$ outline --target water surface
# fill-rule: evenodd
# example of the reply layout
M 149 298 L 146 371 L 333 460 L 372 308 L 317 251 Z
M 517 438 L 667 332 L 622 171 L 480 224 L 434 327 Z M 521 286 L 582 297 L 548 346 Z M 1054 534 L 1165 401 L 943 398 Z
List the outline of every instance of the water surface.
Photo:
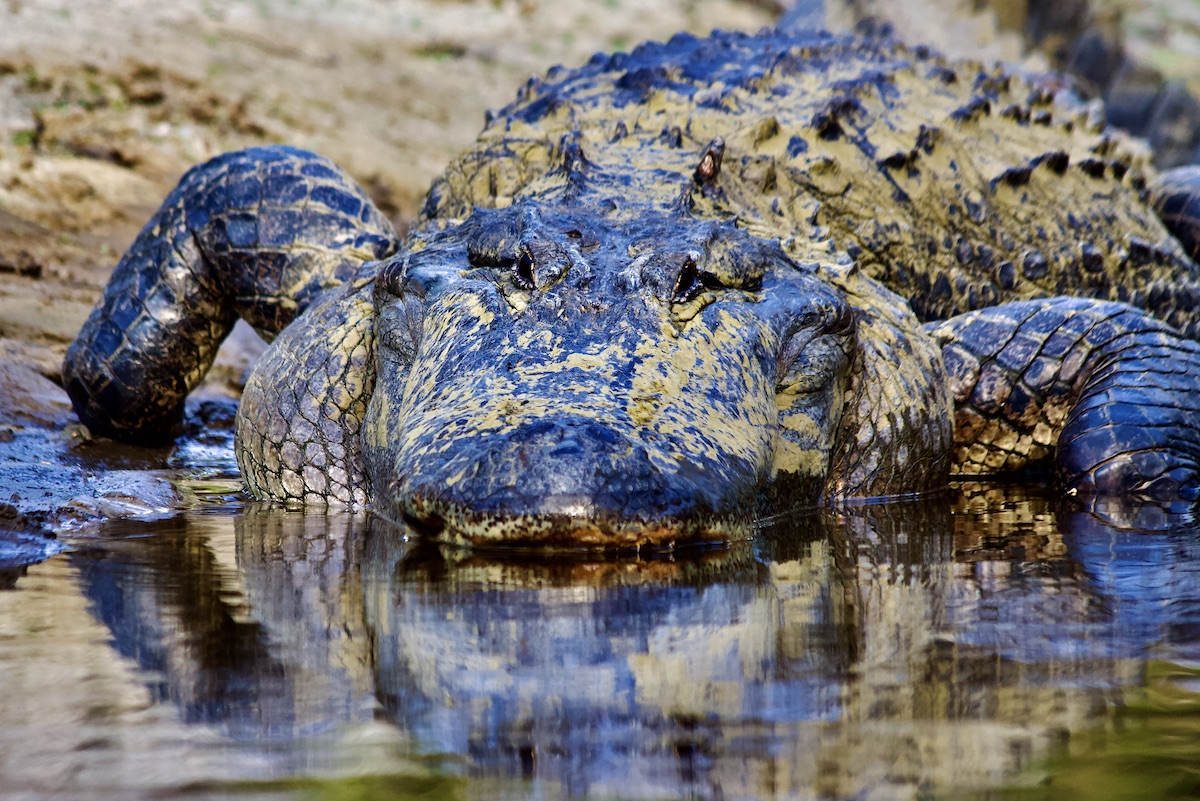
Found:
M 1051 797 L 1091 780 L 1088 797 L 1184 797 L 1200 791 L 1193 755 L 1200 755 L 1200 537 L 1193 517 L 1153 508 L 1084 511 L 1023 490 L 963 487 L 943 499 L 791 516 L 768 523 L 747 543 L 653 559 L 533 558 L 441 549 L 367 516 L 282 512 L 234 502 L 207 504 L 163 521 L 115 523 L 39 564 L 4 574 L 0 616 L 0 798 L 808 798 Z M 1119 776 L 1142 794 L 1122 796 Z

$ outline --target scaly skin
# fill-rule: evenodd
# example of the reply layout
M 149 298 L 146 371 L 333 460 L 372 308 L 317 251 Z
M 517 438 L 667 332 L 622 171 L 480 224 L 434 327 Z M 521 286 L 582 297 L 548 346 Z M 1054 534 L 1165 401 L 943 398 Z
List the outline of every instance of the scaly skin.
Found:
M 297 259 L 247 261 L 247 252 L 202 247 L 204 264 L 223 282 L 244 281 L 306 312 L 278 338 L 247 386 L 238 421 L 238 457 L 252 494 L 285 502 L 366 504 L 450 541 L 596 547 L 653 545 L 737 536 L 762 512 L 856 497 L 920 493 L 943 486 L 952 470 L 983 473 L 1047 462 L 1066 425 L 1071 445 L 1057 455 L 1065 486 L 1075 492 L 1195 493 L 1196 423 L 1188 400 L 1200 383 L 1196 346 L 1176 332 L 1196 333 L 1197 269 L 1145 202 L 1144 160 L 1117 134 L 1055 108 L 1050 94 L 1006 75 L 889 42 L 764 34 L 680 37 L 529 82 L 515 103 L 492 115 L 477 144 L 433 183 L 419 226 L 393 256 L 390 234 L 343 179 L 330 205 L 371 221 L 352 246 L 345 225 L 294 227 L 291 246 L 331 253 L 334 267 L 288 280 L 303 286 L 342 284 L 323 293 L 280 291 L 274 272 L 295 276 Z M 313 155 L 268 147 L 230 156 L 190 174 L 118 268 L 113 287 L 68 357 L 65 373 L 81 417 L 104 430 L 128 436 L 134 422 L 111 423 L 105 387 L 122 382 L 141 406 L 177 412 L 178 391 L 160 400 L 168 375 L 202 369 L 176 357 L 113 356 L 113 310 L 166 242 L 208 241 L 191 233 L 193 216 L 219 220 L 230 205 L 204 190 L 237 163 L 249 175 L 290 159 L 295 174 L 330 168 Z M 1160 407 L 1184 409 L 1158 434 L 1133 442 L 1128 424 L 1146 397 L 1120 377 L 1144 371 L 1140 357 L 1185 365 L 1151 391 Z M 235 311 L 228 301 L 212 300 L 197 326 L 227 326 Z M 266 191 L 248 209 L 270 231 L 279 203 Z M 1016 404 L 1021 388 L 1049 394 L 1035 412 Z M 123 328 L 122 355 L 144 335 L 136 325 Z M 1013 417 L 1025 428 L 981 432 Z M 1079 295 L 1096 300 L 1029 301 L 1050 295 Z M 955 440 L 953 391 L 962 400 Z
M 115 269 L 103 296 L 68 352 L 62 376 L 82 421 L 98 433 L 133 441 L 161 441 L 177 423 L 187 394 L 200 382 L 239 315 L 269 339 L 295 319 L 318 295 L 354 276 L 364 262 L 389 255 L 398 245 L 391 225 L 347 175 L 329 161 L 284 147 L 222 155 L 188 172 L 146 226 Z
M 1195 432 L 1200 426 L 1200 396 L 1194 391 L 1200 371 L 1200 344 L 1180 338 L 1168 325 L 1124 304 L 1063 297 L 1003 304 L 928 325 L 931 335 L 941 343 L 951 376 L 956 410 L 954 462 L 958 473 L 985 475 L 1017 471 L 1053 460 L 1060 485 L 1069 492 L 1120 496 L 1126 494 L 1162 500 L 1196 497 L 1200 450 Z

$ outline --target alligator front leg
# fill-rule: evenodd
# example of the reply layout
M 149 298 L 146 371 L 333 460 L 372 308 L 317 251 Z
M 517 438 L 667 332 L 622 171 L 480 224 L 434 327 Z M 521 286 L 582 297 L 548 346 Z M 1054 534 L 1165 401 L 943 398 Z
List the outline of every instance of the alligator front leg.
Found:
M 1196 498 L 1200 481 L 1200 345 L 1145 312 L 1125 304 L 1063 297 L 1006 304 L 965 314 L 926 327 L 943 348 L 956 408 L 954 471 L 961 474 L 990 474 L 1015 471 L 1053 462 L 1057 479 L 1066 492 L 1161 499 Z
M 179 420 L 184 400 L 209 369 L 220 344 L 239 315 L 270 339 L 326 290 L 353 278 L 363 263 L 387 256 L 398 244 L 390 224 L 353 180 L 329 161 L 311 153 L 287 147 L 263 147 L 225 154 L 189 171 L 140 234 L 115 269 L 104 294 L 65 356 L 63 381 L 81 420 L 97 433 L 129 441 L 163 440 Z
M 243 477 L 252 496 L 297 505 L 365 505 L 369 500 L 369 489 L 363 466 L 360 429 L 375 382 L 374 358 L 376 329 L 373 298 L 374 270 L 367 267 L 363 275 L 322 297 L 294 324 L 283 331 L 255 366 L 243 392 L 236 421 L 236 456 Z

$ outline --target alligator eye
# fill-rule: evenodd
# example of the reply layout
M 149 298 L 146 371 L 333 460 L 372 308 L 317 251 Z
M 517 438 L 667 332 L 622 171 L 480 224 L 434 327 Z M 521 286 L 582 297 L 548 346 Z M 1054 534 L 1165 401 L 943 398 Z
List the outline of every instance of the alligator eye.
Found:
M 692 257 L 688 257 L 681 269 L 677 278 L 672 299 L 673 303 L 685 303 L 693 298 L 700 290 L 702 285 L 696 263 Z
M 535 289 L 534 259 L 527 249 L 522 248 L 513 266 L 515 281 L 520 287 L 527 290 Z
M 382 293 L 397 297 L 402 294 L 407 280 L 405 267 L 407 260 L 397 260 L 393 259 L 384 265 L 379 272 L 375 282 L 375 290 L 377 294 Z

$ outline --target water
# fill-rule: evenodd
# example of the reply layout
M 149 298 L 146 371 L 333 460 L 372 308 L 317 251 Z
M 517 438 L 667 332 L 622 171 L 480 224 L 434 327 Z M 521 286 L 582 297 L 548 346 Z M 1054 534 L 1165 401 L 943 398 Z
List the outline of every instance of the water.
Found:
M 231 502 L 207 503 L 165 521 L 116 523 L 38 564 L 4 573 L 0 614 L 0 799 L 41 798 L 932 798 L 1197 797 L 1200 787 L 1200 533 L 1192 517 L 1149 509 L 1074 510 L 1028 491 L 964 487 L 944 500 L 798 515 L 767 524 L 750 543 L 650 560 L 516 557 L 439 549 L 367 516 L 286 513 Z

